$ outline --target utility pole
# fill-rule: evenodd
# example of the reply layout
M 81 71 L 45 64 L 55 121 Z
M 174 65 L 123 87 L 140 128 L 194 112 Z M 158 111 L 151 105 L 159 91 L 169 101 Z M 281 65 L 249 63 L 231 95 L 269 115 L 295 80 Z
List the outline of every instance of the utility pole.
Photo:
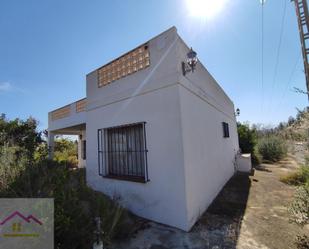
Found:
M 308 7 L 307 0 L 292 0 L 295 4 L 296 13 L 298 21 L 299 32 L 300 36 L 302 51 L 304 66 L 305 75 L 308 99 L 309 101 L 309 64 L 308 60 L 309 52 L 309 22 Z

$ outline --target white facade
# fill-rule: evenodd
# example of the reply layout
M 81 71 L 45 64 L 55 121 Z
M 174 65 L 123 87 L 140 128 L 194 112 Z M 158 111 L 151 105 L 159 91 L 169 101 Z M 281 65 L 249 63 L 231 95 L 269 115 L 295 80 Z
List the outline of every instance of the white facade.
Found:
M 81 132 L 87 141 L 86 176 L 89 186 L 110 196 L 120 196 L 122 203 L 133 212 L 140 216 L 188 231 L 199 217 L 206 209 L 224 185 L 235 172 L 235 159 L 239 147 L 236 126 L 233 103 L 199 61 L 194 73 L 189 73 L 183 77 L 181 63 L 185 60 L 189 49 L 177 34 L 174 27 L 147 42 L 150 55 L 150 66 L 102 87 L 98 88 L 98 74 L 96 70 L 87 75 L 87 103 L 83 120 L 79 122 L 86 130 L 86 134 Z M 147 148 L 147 165 L 149 182 L 136 182 L 102 177 L 98 171 L 98 130 L 128 124 L 138 123 L 145 122 L 145 128 Z M 74 130 L 75 124 L 69 127 L 66 121 L 69 117 L 57 120 L 57 126 L 51 119 L 48 126 L 51 134 L 60 133 L 67 129 Z M 223 138 L 222 122 L 229 123 L 229 137 Z

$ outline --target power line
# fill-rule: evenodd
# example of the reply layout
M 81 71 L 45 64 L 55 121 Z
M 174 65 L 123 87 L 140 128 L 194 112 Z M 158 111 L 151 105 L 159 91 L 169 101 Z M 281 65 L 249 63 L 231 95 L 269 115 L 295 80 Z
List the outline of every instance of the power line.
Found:
M 301 53 L 297 58 L 297 60 L 295 62 L 289 77 L 287 82 L 286 82 L 284 90 L 282 95 L 281 96 L 279 103 L 278 101 L 278 107 L 277 105 L 276 112 L 281 105 L 282 104 L 285 97 L 287 91 L 290 86 L 296 70 L 302 56 Z
M 272 104 L 273 94 L 276 82 L 278 71 L 279 62 L 281 49 L 283 33 L 284 29 L 285 18 L 286 14 L 287 1 L 284 1 L 284 7 L 281 21 L 281 25 L 279 39 L 278 47 L 277 52 L 275 66 L 273 79 L 271 91 L 271 95 L 269 105 L 271 106 Z M 270 108 L 267 109 L 270 110 Z

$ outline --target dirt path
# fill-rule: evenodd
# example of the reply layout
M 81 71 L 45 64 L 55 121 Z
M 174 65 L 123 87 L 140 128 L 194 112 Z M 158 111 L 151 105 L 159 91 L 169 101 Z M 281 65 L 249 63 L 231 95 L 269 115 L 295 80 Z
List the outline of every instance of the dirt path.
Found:
M 285 160 L 275 165 L 265 164 L 258 170 L 256 170 L 254 176 L 250 176 L 238 174 L 231 179 L 224 188 L 211 206 L 202 216 L 189 233 L 152 222 L 148 222 L 144 229 L 140 230 L 134 237 L 127 241 L 113 245 L 111 248 L 124 249 L 172 249 L 176 248 L 185 249 L 231 249 L 229 248 L 250 249 L 266 248 L 275 249 L 291 249 L 295 248 L 294 242 L 296 235 L 306 232 L 309 235 L 309 229 L 302 229 L 296 225 L 289 222 L 289 216 L 287 210 L 287 206 L 292 199 L 295 189 L 279 181 L 281 176 L 296 169 L 297 165 L 294 157 L 290 156 Z
M 295 248 L 294 242 L 296 235 L 301 234 L 302 233 L 302 229 L 296 225 L 289 222 L 289 215 L 287 211 L 287 207 L 293 198 L 295 188 L 287 185 L 279 181 L 280 177 L 298 168 L 297 165 L 293 157 L 289 156 L 286 160 L 274 165 L 268 164 L 264 164 L 262 170 L 256 170 L 254 176 L 250 178 L 252 183 L 244 218 L 241 227 L 239 239 L 236 247 L 241 249 L 254 248 L 273 248 L 271 249 Z

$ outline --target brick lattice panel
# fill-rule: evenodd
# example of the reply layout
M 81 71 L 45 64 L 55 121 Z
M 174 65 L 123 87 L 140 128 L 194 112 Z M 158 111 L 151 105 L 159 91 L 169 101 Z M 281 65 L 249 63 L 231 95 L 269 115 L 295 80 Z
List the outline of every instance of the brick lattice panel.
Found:
M 118 58 L 106 65 L 98 69 L 98 88 L 109 84 L 112 82 L 141 70 L 149 66 L 150 64 L 150 57 L 148 45 L 145 44 L 133 50 Z

